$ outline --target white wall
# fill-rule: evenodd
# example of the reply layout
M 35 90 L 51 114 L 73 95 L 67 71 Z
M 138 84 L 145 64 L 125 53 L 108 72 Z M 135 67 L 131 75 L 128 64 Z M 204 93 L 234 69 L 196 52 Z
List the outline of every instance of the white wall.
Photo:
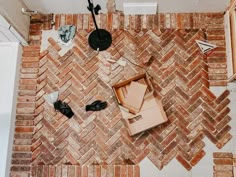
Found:
M 121 2 L 123 1 L 126 2 L 157 2 L 158 6 L 158 12 L 161 13 L 183 13 L 202 12 L 224 12 L 227 7 L 228 7 L 230 0 L 150 0 L 146 1 L 142 0 L 122 0 Z M 123 3 L 118 3 L 121 1 L 120 0 L 116 0 L 117 4 L 117 8 L 121 10 L 123 9 L 122 4 Z
M 231 78 L 233 75 L 234 74 L 233 67 L 232 50 L 231 39 L 232 41 L 231 36 L 230 20 L 230 16 L 229 11 L 227 11 L 224 16 L 224 25 L 225 35 L 226 49 L 226 53 L 227 69 L 227 74 L 228 78 Z
M 191 12 L 221 12 L 225 11 L 225 10 L 228 5 L 230 0 L 144 0 L 116 0 L 116 4 L 117 10 L 123 11 L 123 2 L 157 2 L 158 4 L 158 12 L 162 13 L 166 13 L 166 12 L 170 13 Z M 88 4 L 87 0 L 36 0 L 38 1 L 32 0 L 23 0 L 28 7 L 33 10 L 37 10 L 44 13 L 88 13 L 90 12 L 86 9 Z M 101 5 L 103 13 L 104 12 L 106 12 L 106 4 L 107 0 L 94 0 L 94 5 L 99 4 Z
M 28 41 L 29 26 L 30 22 L 30 17 L 25 15 L 23 15 L 21 11 L 22 7 L 26 7 L 25 6 L 22 0 L 0 0 L 0 15 L 1 15 L 8 20 L 9 23 L 15 28 L 18 33 L 22 35 L 23 38 L 27 41 Z
M 228 7 L 230 0 L 168 0 L 162 1 L 164 0 L 158 0 L 158 7 L 159 11 L 163 13 L 170 12 L 177 12 L 175 13 L 182 12 L 224 12 L 227 7 Z
M 11 160 L 13 140 L 14 134 L 15 122 L 16 110 L 17 90 L 18 86 L 20 58 L 21 54 L 21 48 L 19 44 L 20 43 L 12 42 L 6 43 L 0 43 L 0 55 L 2 60 L 2 64 L 0 66 L 0 153 L 0 177 L 9 177 L 10 171 Z

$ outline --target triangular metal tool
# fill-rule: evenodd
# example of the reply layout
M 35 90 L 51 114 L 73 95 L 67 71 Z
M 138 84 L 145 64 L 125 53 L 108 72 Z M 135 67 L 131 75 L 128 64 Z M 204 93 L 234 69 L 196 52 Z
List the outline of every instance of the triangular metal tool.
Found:
M 216 48 L 217 46 L 213 44 L 210 44 L 210 43 L 198 40 L 196 40 L 196 42 L 201 50 L 203 54 L 204 52 L 204 54 L 211 50 Z

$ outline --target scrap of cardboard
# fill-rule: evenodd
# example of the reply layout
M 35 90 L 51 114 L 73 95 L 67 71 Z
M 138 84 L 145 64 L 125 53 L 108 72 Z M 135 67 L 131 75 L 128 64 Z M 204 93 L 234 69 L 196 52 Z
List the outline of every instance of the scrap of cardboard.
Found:
M 124 67 L 125 65 L 126 67 L 126 63 L 125 59 L 121 58 L 117 61 L 117 65 L 118 63 L 119 65 Z
M 125 59 L 121 58 L 117 61 L 116 61 L 112 59 L 107 58 L 106 60 L 109 62 L 114 63 L 120 64 L 119 65 L 124 67 L 125 65 L 126 67 L 126 63 Z
M 135 113 L 139 112 L 143 102 L 144 97 L 147 87 L 147 85 L 141 84 L 137 82 L 132 81 L 129 87 L 128 88 L 126 97 L 124 99 L 124 104 L 125 104 L 129 107 L 133 108 L 133 109 Z

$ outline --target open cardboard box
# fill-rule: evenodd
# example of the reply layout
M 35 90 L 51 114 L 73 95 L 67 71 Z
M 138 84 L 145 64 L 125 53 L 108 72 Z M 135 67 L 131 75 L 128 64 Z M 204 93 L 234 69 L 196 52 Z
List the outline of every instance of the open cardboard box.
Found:
M 154 90 L 152 85 L 147 75 L 145 74 L 141 74 L 137 76 L 136 76 L 125 81 L 117 84 L 112 87 L 118 103 L 124 120 L 128 128 L 129 132 L 131 136 L 149 129 L 168 121 L 167 117 L 164 111 L 161 101 L 154 97 L 153 92 Z M 133 81 L 148 85 L 147 86 L 147 87 L 143 100 L 141 108 L 137 113 L 137 110 L 134 110 L 132 106 L 128 106 L 124 104 L 125 96 L 125 92 L 126 86 L 128 89 L 130 85 Z

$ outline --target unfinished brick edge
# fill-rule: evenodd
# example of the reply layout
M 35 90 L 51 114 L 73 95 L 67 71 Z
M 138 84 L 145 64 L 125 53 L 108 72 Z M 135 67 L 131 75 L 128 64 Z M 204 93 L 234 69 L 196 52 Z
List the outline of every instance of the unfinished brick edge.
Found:
M 125 15 L 121 13 L 109 13 L 107 14 L 100 14 L 96 16 L 96 20 L 99 28 L 111 30 L 144 30 L 167 29 L 204 29 L 208 28 L 217 29 L 223 28 L 223 13 L 174 13 L 162 14 L 162 13 L 154 15 Z M 57 29 L 63 25 L 76 25 L 78 30 L 84 29 L 85 30 L 91 30 L 95 29 L 92 18 L 90 14 L 55 14 L 55 29 Z
M 37 85 L 39 65 L 40 48 L 41 40 L 41 31 L 43 27 L 43 22 L 31 22 L 30 26 L 29 37 L 29 46 L 24 46 L 21 61 L 21 66 L 17 102 L 14 141 L 12 152 L 11 176 L 26 176 L 30 175 L 31 171 L 32 150 L 31 148 L 35 125 L 34 122 L 35 115 L 37 115 L 37 107 L 36 103 Z

